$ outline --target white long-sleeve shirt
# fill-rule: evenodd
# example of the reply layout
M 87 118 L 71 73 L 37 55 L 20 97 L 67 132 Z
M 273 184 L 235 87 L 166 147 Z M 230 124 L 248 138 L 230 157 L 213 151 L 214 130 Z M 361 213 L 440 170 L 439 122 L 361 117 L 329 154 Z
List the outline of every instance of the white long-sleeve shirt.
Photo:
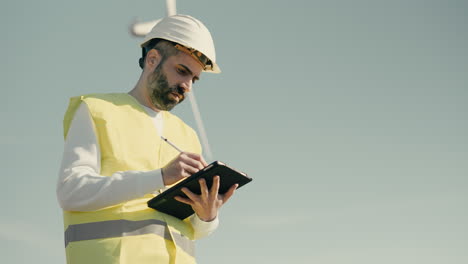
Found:
M 57 195 L 59 203 L 63 210 L 72 211 L 92 211 L 141 197 L 149 193 L 155 193 L 161 189 L 165 189 L 160 169 L 151 171 L 119 171 L 109 176 L 100 175 L 100 165 L 101 155 L 96 136 L 95 127 L 86 104 L 81 104 L 75 114 L 65 141 L 64 150 L 57 186 Z M 210 222 L 204 222 L 195 214 L 190 218 L 194 231 L 195 240 L 204 237 L 212 233 L 219 225 L 218 218 Z M 157 131 L 161 136 L 164 124 L 160 114 L 147 107 L 142 106 L 152 118 Z

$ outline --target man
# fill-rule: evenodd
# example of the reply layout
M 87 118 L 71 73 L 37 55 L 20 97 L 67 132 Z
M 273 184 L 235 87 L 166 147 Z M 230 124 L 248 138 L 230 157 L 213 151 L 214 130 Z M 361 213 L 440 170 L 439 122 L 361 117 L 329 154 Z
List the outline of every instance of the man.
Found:
M 201 195 L 184 190 L 188 198 L 176 197 L 178 201 L 191 205 L 196 213 L 183 221 L 147 207 L 146 202 L 169 186 L 207 166 L 201 154 L 201 147 L 195 132 L 178 118 L 167 112 L 185 99 L 185 93 L 190 92 L 193 83 L 199 79 L 202 72 L 221 72 L 216 63 L 214 45 L 208 29 L 198 20 L 189 16 L 177 15 L 162 19 L 146 37 L 141 46 L 144 53 L 139 63 L 143 71 L 135 87 L 128 93 L 86 95 L 72 98 L 64 119 L 65 148 L 57 186 L 57 196 L 64 213 L 65 242 L 67 263 L 194 263 L 193 240 L 206 236 L 215 230 L 218 224 L 217 214 L 219 209 L 233 194 L 238 185 L 233 186 L 223 195 L 218 195 L 219 177 L 215 177 L 213 184 L 210 189 L 204 181 L 200 181 Z M 161 139 L 161 135 L 186 152 L 180 153 Z

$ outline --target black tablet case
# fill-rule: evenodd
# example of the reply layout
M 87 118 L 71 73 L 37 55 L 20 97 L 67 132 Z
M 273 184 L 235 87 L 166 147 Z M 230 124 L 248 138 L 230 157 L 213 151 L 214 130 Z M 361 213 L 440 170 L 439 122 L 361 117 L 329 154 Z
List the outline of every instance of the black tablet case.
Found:
M 208 188 L 211 188 L 214 176 L 219 175 L 220 177 L 220 182 L 219 193 L 223 194 L 228 191 L 231 186 L 237 183 L 239 188 L 253 180 L 244 173 L 239 172 L 231 168 L 219 161 L 215 161 L 207 166 L 203 169 L 180 182 L 147 202 L 148 206 L 161 212 L 171 215 L 180 219 L 184 219 L 193 214 L 194 212 L 191 207 L 191 206 L 180 202 L 174 199 L 175 196 L 188 197 L 180 190 L 184 187 L 186 187 L 194 193 L 199 194 L 201 193 L 199 181 L 200 178 L 204 178 L 207 184 Z

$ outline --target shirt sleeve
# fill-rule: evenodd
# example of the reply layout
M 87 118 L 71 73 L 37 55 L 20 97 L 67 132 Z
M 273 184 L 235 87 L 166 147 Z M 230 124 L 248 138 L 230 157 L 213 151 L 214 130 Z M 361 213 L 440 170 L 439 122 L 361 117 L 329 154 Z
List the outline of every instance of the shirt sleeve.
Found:
M 195 214 L 190 217 L 190 221 L 192 225 L 194 232 L 194 240 L 199 239 L 207 236 L 214 232 L 218 227 L 219 225 L 219 218 L 217 217 L 213 220 L 209 222 L 206 222 L 202 220 Z
M 158 189 L 164 188 L 164 186 L 160 170 L 156 170 L 144 172 L 140 171 L 119 171 L 108 177 L 100 175 L 100 152 L 95 132 L 94 124 L 87 108 L 86 104 L 81 104 L 76 112 L 68 133 L 65 143 L 62 161 L 57 184 L 57 195 L 60 206 L 65 210 L 72 211 L 92 211 L 124 202 L 133 199 L 141 197 Z

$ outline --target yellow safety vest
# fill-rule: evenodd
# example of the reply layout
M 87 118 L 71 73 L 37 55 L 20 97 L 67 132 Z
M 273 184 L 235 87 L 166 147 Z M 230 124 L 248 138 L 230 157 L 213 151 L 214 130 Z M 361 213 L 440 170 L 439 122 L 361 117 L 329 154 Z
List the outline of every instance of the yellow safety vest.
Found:
M 86 264 L 95 263 L 104 264 L 195 263 L 194 253 L 193 230 L 189 220 L 182 221 L 176 218 L 147 207 L 147 201 L 156 195 L 148 194 L 140 198 L 91 212 L 64 211 L 64 223 L 67 264 Z M 132 170 L 141 171 L 155 170 L 163 167 L 176 157 L 179 153 L 160 139 L 152 120 L 138 102 L 130 94 L 98 94 L 75 97 L 70 99 L 70 103 L 64 118 L 64 137 L 66 138 L 74 114 L 81 103 L 86 103 L 96 128 L 96 132 L 101 154 L 101 175 L 110 176 L 115 172 Z M 195 132 L 181 120 L 167 111 L 161 112 L 164 124 L 163 135 L 185 151 L 201 154 L 201 147 Z

